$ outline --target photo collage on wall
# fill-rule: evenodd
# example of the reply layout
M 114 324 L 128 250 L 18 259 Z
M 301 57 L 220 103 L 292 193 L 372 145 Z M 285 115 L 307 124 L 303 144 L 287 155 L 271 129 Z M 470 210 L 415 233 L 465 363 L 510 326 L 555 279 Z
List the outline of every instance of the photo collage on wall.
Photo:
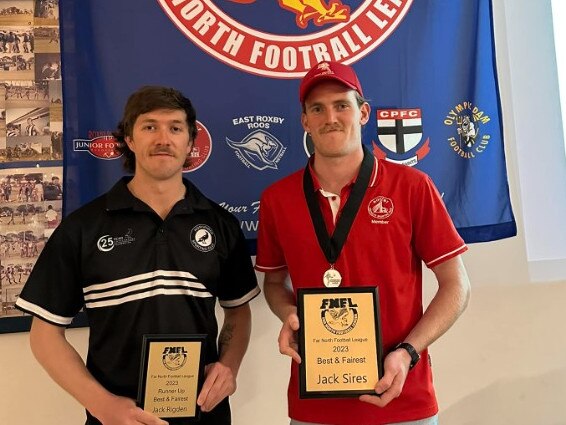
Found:
M 14 308 L 14 304 L 46 241 L 61 220 L 63 190 L 62 186 L 63 116 L 58 0 L 0 0 L 0 318 L 24 315 Z

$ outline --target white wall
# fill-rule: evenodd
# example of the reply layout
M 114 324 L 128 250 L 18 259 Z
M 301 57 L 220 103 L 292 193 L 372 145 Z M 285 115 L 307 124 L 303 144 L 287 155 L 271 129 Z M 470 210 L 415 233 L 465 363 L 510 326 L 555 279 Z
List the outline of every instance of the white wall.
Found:
M 562 234 L 566 226 L 548 230 L 541 241 L 525 223 L 525 214 L 534 215 L 537 221 L 546 222 L 555 216 L 556 199 L 561 200 L 566 192 L 556 193 L 566 181 L 550 181 L 548 161 L 559 164 L 565 158 L 558 156 L 563 150 L 548 150 L 560 141 L 556 140 L 557 119 L 555 77 L 548 51 L 552 31 L 547 28 L 550 6 L 547 1 L 513 0 L 494 0 L 496 19 L 501 91 L 503 100 L 511 193 L 519 228 L 519 236 L 493 243 L 472 245 L 465 259 L 473 286 L 472 302 L 464 315 L 450 331 L 431 347 L 436 386 L 441 408 L 440 421 L 444 425 L 566 425 L 566 405 L 563 400 L 566 389 L 566 338 L 563 328 L 563 311 L 566 298 L 566 277 L 557 282 L 532 277 L 532 260 L 548 261 L 543 255 L 537 257 L 525 246 L 533 240 L 544 254 L 546 240 Z M 0 335 L 0 425 L 51 425 L 84 423 L 82 408 L 56 386 L 36 364 L 28 348 L 27 334 Z M 255 424 L 283 425 L 288 423 L 286 413 L 286 389 L 289 361 L 278 354 L 276 344 L 279 325 L 261 297 L 252 302 L 254 325 L 251 344 L 240 373 L 239 389 L 232 401 L 234 425 Z M 537 161 L 548 160 L 534 183 L 526 179 L 525 149 Z M 69 330 L 70 339 L 84 356 L 87 343 L 87 329 Z M 520 202 L 533 195 L 539 196 L 537 211 L 531 206 L 523 213 Z M 435 288 L 431 274 L 425 275 L 425 295 L 429 300 Z M 557 251 L 566 247 L 566 237 L 557 241 Z M 542 188 L 552 187 L 553 194 L 545 196 Z M 553 257 L 557 265 L 564 258 Z M 531 151 L 529 145 L 540 147 Z
M 559 93 L 553 37 L 552 18 L 550 0 L 533 2 L 526 0 L 493 0 L 498 17 L 496 29 L 500 82 L 505 120 L 506 139 L 513 169 L 517 199 L 521 201 L 521 210 L 530 278 L 535 281 L 566 279 L 566 228 L 563 224 L 566 216 L 566 157 L 564 149 Z

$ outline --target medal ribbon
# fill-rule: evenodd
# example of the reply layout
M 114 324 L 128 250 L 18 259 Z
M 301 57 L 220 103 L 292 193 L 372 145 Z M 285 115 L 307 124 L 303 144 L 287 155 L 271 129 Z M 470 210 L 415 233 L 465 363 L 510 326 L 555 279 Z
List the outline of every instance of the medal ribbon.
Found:
M 319 244 L 329 264 L 333 265 L 339 256 L 358 211 L 368 186 L 373 169 L 374 157 L 366 147 L 362 145 L 364 154 L 359 173 L 353 186 L 349 197 L 335 226 L 332 236 L 329 236 L 317 198 L 314 187 L 309 165 L 306 166 L 303 177 L 303 188 L 305 195 L 311 218 Z

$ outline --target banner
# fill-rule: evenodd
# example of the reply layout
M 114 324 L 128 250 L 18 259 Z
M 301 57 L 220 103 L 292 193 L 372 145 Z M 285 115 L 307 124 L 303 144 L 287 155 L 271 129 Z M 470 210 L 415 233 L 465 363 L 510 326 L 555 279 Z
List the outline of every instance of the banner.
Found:
M 124 172 L 111 133 L 120 119 L 127 97 L 141 86 L 151 84 L 171 86 L 181 90 L 196 106 L 199 132 L 191 166 L 186 175 L 209 197 L 237 216 L 252 247 L 256 236 L 260 194 L 268 185 L 304 166 L 312 147 L 300 124 L 299 81 L 310 67 L 323 60 L 335 60 L 354 66 L 372 108 L 372 118 L 363 130 L 363 142 L 380 158 L 416 167 L 432 176 L 460 233 L 467 242 L 480 242 L 515 236 L 516 227 L 509 199 L 495 61 L 490 0 L 447 1 L 443 0 L 183 0 L 83 0 L 60 0 L 64 107 L 65 210 L 66 214 L 108 190 Z

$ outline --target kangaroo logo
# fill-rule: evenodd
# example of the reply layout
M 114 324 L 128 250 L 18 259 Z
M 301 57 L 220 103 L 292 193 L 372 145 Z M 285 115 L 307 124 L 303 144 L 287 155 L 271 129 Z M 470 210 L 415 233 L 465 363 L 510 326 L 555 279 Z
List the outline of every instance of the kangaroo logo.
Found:
M 235 150 L 236 155 L 248 168 L 252 167 L 258 170 L 263 170 L 267 168 L 274 169 L 278 169 L 277 165 L 284 153 L 286 149 L 280 141 L 273 135 L 263 130 L 257 130 L 247 135 L 243 140 L 237 142 L 226 138 L 227 145 Z

